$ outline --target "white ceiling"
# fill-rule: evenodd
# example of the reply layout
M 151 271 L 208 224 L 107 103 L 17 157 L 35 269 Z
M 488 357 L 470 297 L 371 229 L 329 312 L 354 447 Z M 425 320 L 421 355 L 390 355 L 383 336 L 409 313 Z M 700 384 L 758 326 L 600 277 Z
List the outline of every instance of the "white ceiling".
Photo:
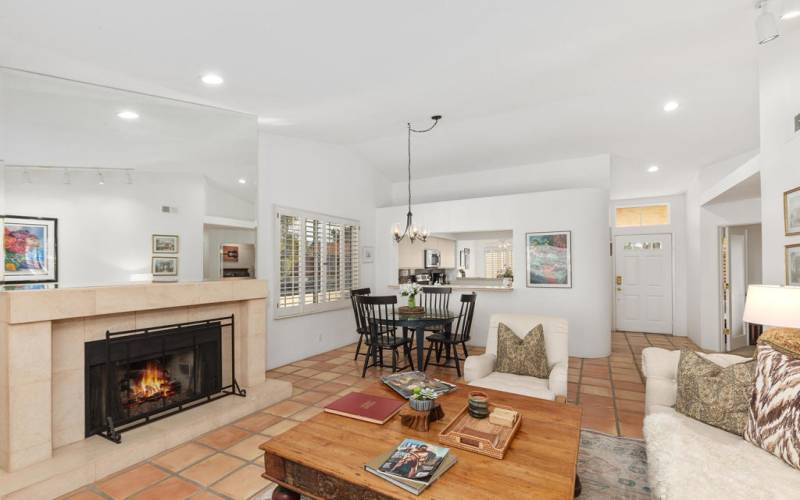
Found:
M 405 121 L 424 126 L 429 115 L 443 113 L 444 121 L 433 133 L 415 137 L 415 176 L 430 176 L 608 153 L 642 165 L 659 164 L 663 175 L 686 176 L 700 166 L 758 147 L 757 46 L 755 41 L 753 0 L 616 0 L 502 1 L 475 0 L 382 2 L 359 0 L 277 2 L 273 1 L 143 0 L 125 5 L 108 1 L 0 0 L 0 63 L 206 102 L 271 118 L 279 125 L 265 126 L 274 132 L 348 145 L 395 181 L 405 177 Z M 226 78 L 220 88 L 205 88 L 197 78 L 212 69 Z M 681 101 L 680 111 L 666 116 L 661 107 L 669 98 Z

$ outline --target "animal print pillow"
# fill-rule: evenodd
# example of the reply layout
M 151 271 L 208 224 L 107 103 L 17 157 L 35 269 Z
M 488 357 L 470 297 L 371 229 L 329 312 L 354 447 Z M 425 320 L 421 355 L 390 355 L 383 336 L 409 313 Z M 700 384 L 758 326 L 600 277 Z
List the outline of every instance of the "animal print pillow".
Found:
M 800 359 L 794 359 L 780 352 L 767 344 L 758 345 L 755 389 L 751 402 L 749 419 L 744 435 L 744 439 L 778 457 L 795 468 L 800 469 Z
M 541 324 L 536 326 L 521 339 L 507 326 L 503 323 L 499 323 L 498 327 L 497 362 L 496 371 L 539 378 L 548 378 L 550 369 L 548 365 L 543 328 Z

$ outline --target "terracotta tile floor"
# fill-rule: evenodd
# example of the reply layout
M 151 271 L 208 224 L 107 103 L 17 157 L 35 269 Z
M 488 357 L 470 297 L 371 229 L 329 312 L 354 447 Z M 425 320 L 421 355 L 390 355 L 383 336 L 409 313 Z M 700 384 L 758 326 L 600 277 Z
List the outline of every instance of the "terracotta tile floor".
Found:
M 287 380 L 293 383 L 293 397 L 222 427 L 67 495 L 71 499 L 117 499 L 216 498 L 253 499 L 270 498 L 274 484 L 262 478 L 262 458 L 258 445 L 319 413 L 325 405 L 341 396 L 370 384 L 390 370 L 369 368 L 365 379 L 360 378 L 363 357 L 353 362 L 354 344 L 268 371 L 267 377 Z M 583 408 L 583 427 L 614 435 L 640 437 L 644 410 L 644 386 L 640 368 L 642 348 L 653 346 L 675 349 L 696 347 L 688 338 L 648 334 L 614 332 L 611 357 L 597 359 L 569 358 L 569 401 Z M 428 374 L 461 382 L 451 368 L 429 367 Z M 470 354 L 480 354 L 484 349 L 472 347 Z

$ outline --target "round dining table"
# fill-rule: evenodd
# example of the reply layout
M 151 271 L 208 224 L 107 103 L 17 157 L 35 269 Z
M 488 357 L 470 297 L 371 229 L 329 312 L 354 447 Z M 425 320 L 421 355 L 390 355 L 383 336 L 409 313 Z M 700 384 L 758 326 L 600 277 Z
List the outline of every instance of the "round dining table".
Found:
M 424 332 L 433 328 L 441 327 L 444 332 L 450 332 L 453 323 L 461 314 L 448 310 L 426 310 L 425 312 L 413 314 L 399 314 L 392 318 L 383 318 L 379 320 L 380 324 L 397 327 L 402 327 L 404 337 L 407 337 L 408 330 L 413 330 L 415 335 L 416 361 L 417 365 L 415 370 L 424 371 L 423 359 L 424 347 Z

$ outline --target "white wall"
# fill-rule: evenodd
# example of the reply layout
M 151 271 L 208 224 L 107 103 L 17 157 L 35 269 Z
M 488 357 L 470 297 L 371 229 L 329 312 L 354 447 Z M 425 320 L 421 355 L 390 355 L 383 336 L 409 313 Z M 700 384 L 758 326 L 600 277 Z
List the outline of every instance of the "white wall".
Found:
M 272 309 L 268 315 L 267 352 L 267 365 L 271 368 L 336 348 L 356 340 L 354 317 L 349 302 L 340 310 L 291 318 L 275 319 L 274 298 L 277 286 L 275 264 L 274 205 L 290 207 L 361 221 L 361 245 L 374 246 L 376 241 L 391 241 L 391 225 L 375 225 L 375 208 L 389 202 L 389 182 L 358 157 L 343 147 L 272 135 L 261 132 L 259 142 L 258 254 L 257 259 L 258 277 L 268 279 L 273 297 L 270 301 Z M 375 264 L 361 264 L 360 286 L 374 287 Z
M 503 227 L 514 231 L 514 270 L 525 268 L 525 232 L 572 230 L 572 255 L 573 287 L 569 289 L 526 288 L 524 279 L 516 278 L 512 292 L 479 292 L 472 332 L 472 344 L 485 345 L 490 314 L 497 312 L 513 312 L 560 316 L 568 319 L 570 331 L 570 354 L 574 356 L 595 357 L 607 356 L 610 352 L 611 294 L 608 284 L 611 277 L 611 266 L 608 251 L 608 191 L 601 189 L 575 189 L 419 204 L 414 206 L 414 215 L 423 218 L 432 232 L 439 233 L 496 230 L 501 220 Z M 397 283 L 397 253 L 392 239 L 378 237 L 376 243 L 376 290 L 381 293 L 398 293 L 388 285 Z M 393 222 L 403 218 L 406 208 L 399 206 L 377 209 L 377 228 L 390 227 Z
M 610 155 L 599 155 L 590 157 L 553 161 L 544 163 L 524 165 L 444 176 L 419 178 L 420 171 L 412 171 L 415 176 L 412 183 L 413 203 L 452 200 L 563 189 L 592 188 L 608 189 L 610 181 Z M 391 204 L 396 205 L 407 204 L 407 180 L 391 183 Z
M 670 234 L 672 238 L 673 292 L 673 335 L 680 336 L 687 336 L 687 286 L 688 279 L 686 271 L 688 256 L 688 241 L 686 227 L 686 198 L 684 194 L 671 196 L 651 198 L 623 199 L 611 201 L 609 209 L 609 221 L 612 228 L 612 236 L 623 235 L 658 234 Z M 615 228 L 615 208 L 621 206 L 658 204 L 667 202 L 670 206 L 670 224 L 661 226 L 651 226 L 627 228 Z M 613 281 L 609 284 L 613 295 L 615 287 Z
M 256 219 L 256 208 L 254 203 L 243 197 L 230 192 L 223 188 L 213 181 L 206 179 L 206 197 L 205 212 L 207 216 L 221 217 L 241 220 L 246 221 L 252 221 Z M 257 179 L 253 179 L 252 182 L 257 182 Z
M 204 230 L 204 266 L 203 275 L 205 280 L 215 280 L 220 279 L 220 246 L 227 243 L 256 245 L 256 231 L 251 229 L 217 227 L 205 225 Z M 248 267 L 251 272 L 251 276 L 255 276 L 254 272 L 255 262 L 250 247 L 244 246 L 240 248 L 239 263 L 225 263 L 224 267 Z
M 179 280 L 190 281 L 202 279 L 203 218 L 205 202 L 202 177 L 197 175 L 175 174 L 138 174 L 133 185 L 107 178 L 105 185 L 98 185 L 94 177 L 84 180 L 77 174 L 72 176 L 72 184 L 62 184 L 60 175 L 55 178 L 31 172 L 32 183 L 25 183 L 19 171 L 8 169 L 6 173 L 6 214 L 52 217 L 58 218 L 58 270 L 60 283 L 65 286 L 90 285 L 129 282 L 132 274 L 151 273 L 151 234 L 179 234 Z M 162 205 L 177 207 L 178 213 L 161 213 Z
M 769 284 L 785 284 L 785 268 L 784 245 L 800 243 L 800 236 L 789 237 L 785 236 L 783 217 L 783 192 L 800 186 L 800 134 L 794 131 L 794 116 L 800 112 L 800 65 L 798 57 L 800 53 L 800 26 L 783 23 L 785 28 L 780 38 L 764 46 L 760 51 L 759 64 L 760 86 L 761 158 L 761 202 L 763 241 L 763 281 Z

